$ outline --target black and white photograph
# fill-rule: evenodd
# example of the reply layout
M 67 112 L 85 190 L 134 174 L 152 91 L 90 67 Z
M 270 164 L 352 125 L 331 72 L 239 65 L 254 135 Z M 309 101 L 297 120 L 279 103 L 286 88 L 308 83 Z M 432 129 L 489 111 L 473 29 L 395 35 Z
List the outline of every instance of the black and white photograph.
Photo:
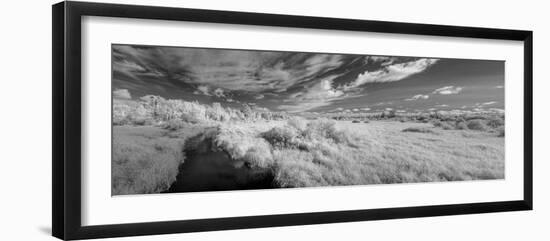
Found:
M 2 119 L 2 191 L 0 240 L 46 241 L 57 240 L 216 241 L 223 240 L 256 241 L 310 240 L 319 241 L 409 240 L 436 241 L 497 240 L 548 240 L 550 213 L 548 142 L 550 135 L 550 71 L 546 71 L 550 46 L 550 20 L 545 1 L 417 1 L 211 0 L 187 1 L 127 0 L 28 0 L 5 2 L 2 14 Z
M 112 44 L 112 195 L 309 187 L 486 180 L 504 179 L 505 162 L 504 61 L 496 60 L 435 58 L 431 57 L 270 51 Z

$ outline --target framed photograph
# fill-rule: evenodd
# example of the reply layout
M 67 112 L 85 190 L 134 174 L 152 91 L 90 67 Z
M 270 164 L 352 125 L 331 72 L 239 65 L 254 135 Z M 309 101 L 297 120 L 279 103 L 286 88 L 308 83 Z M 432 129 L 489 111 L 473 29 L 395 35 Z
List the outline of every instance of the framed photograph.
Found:
M 525 210 L 532 210 L 532 32 L 528 31 L 236 12 L 78 2 L 60 2 L 53 6 L 53 234 L 60 239 L 80 239 L 298 225 Z

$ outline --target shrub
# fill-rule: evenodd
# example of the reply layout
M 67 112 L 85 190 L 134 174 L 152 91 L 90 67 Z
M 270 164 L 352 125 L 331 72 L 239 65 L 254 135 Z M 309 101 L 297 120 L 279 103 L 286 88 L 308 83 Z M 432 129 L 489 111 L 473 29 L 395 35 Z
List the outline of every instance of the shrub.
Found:
M 457 125 L 455 125 L 457 130 L 468 130 L 468 128 L 467 124 L 463 121 L 460 121 L 455 124 Z
M 352 123 L 361 123 L 361 121 L 357 120 L 353 120 Z
M 195 116 L 191 113 L 182 113 L 181 116 L 181 120 L 185 122 L 195 124 L 200 122 L 200 119 Z
M 487 121 L 486 125 L 492 128 L 496 128 L 500 127 L 504 125 L 504 120 L 502 118 L 498 117 L 492 117 Z
M 318 119 L 308 123 L 306 130 L 303 134 L 305 136 L 311 139 L 325 138 L 329 136 L 333 133 L 337 131 L 336 128 L 336 123 L 334 120 L 324 119 Z
M 473 130 L 483 131 L 487 129 L 487 128 L 483 121 L 479 119 L 468 120 L 467 125 L 468 129 Z
M 287 122 L 288 125 L 295 128 L 296 129 L 301 132 L 305 131 L 307 129 L 308 121 L 305 119 L 301 117 L 291 117 Z
M 141 126 L 145 126 L 152 125 L 153 124 L 153 120 L 148 118 L 136 118 L 135 120 L 134 118 L 133 124 L 136 125 Z
M 445 130 L 449 130 L 454 129 L 454 127 L 446 121 L 435 120 L 435 121 L 432 122 L 432 123 L 435 127 L 439 127 Z
M 283 126 L 285 127 L 275 127 L 266 132 L 262 133 L 261 136 L 273 146 L 277 148 L 292 148 L 296 146 L 296 138 L 298 134 L 296 130 L 294 128 L 290 128 L 287 126 Z
M 371 121 L 368 120 L 366 120 L 362 122 L 366 123 L 369 123 Z
M 330 139 L 338 143 L 348 143 L 350 139 L 350 136 L 348 132 L 341 131 L 337 129 L 335 121 L 328 119 L 317 119 L 309 123 L 306 131 L 301 134 L 309 140 L 313 140 Z
M 116 126 L 127 125 L 131 124 L 131 121 L 129 117 L 127 116 L 123 116 L 119 115 L 117 116 L 114 112 L 113 115 L 112 124 Z
M 497 131 L 498 134 L 496 135 L 499 137 L 504 137 L 505 135 L 505 130 L 504 126 L 502 126 L 498 128 Z
M 270 168 L 273 164 L 273 156 L 271 155 L 271 151 L 268 144 L 263 143 L 266 145 L 261 145 L 261 144 L 254 146 L 248 149 L 248 150 L 244 156 L 243 159 L 246 163 L 250 164 L 251 167 L 266 168 Z
M 162 128 L 168 130 L 175 131 L 184 128 L 187 124 L 188 123 L 178 120 L 170 120 L 164 123 L 163 122 Z

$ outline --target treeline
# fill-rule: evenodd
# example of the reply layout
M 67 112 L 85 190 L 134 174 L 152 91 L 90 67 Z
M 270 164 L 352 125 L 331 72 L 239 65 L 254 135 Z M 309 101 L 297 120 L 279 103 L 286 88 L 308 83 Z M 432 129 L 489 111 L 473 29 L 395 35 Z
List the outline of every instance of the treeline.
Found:
M 356 120 L 360 121 L 367 120 L 395 120 L 411 122 L 422 122 L 427 123 L 433 120 L 450 121 L 477 119 L 486 119 L 497 118 L 504 119 L 504 113 L 492 112 L 464 112 L 442 111 L 436 111 L 424 113 L 399 113 L 393 110 L 385 111 L 373 113 L 329 113 L 322 115 L 323 117 L 338 120 L 345 120 L 349 121 Z
M 223 107 L 220 103 L 214 103 L 211 105 L 201 104 L 196 101 L 191 102 L 177 99 L 165 99 L 159 96 L 151 95 L 140 97 L 139 101 L 119 101 L 115 100 L 113 104 L 113 116 L 112 120 L 114 125 L 150 125 L 173 121 L 181 121 L 191 123 L 214 122 L 239 121 L 276 120 L 283 120 L 288 119 L 288 115 L 284 112 L 272 112 L 264 108 L 259 108 L 245 104 L 240 108 Z

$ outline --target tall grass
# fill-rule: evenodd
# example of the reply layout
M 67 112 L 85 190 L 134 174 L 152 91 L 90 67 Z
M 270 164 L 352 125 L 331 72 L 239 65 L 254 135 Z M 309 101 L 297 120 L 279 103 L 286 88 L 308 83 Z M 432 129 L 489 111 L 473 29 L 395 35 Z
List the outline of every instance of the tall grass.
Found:
M 469 140 L 452 140 L 450 146 L 433 147 L 435 144 L 424 141 L 426 135 L 412 136 L 405 131 L 364 133 L 351 133 L 350 128 L 355 130 L 358 124 L 349 123 L 353 127 L 342 129 L 336 121 L 325 119 L 309 121 L 295 119 L 272 127 L 258 124 L 239 127 L 220 126 L 219 134 L 215 137 L 218 147 L 229 153 L 232 158 L 252 163 L 251 167 L 267 169 L 272 173 L 276 185 L 282 187 L 298 187 L 411 182 L 444 181 L 502 178 L 504 174 L 502 154 L 499 148 L 482 144 L 468 144 Z M 424 123 L 421 126 L 407 128 L 413 132 L 434 133 Z M 436 138 L 441 135 L 430 135 Z
M 373 117 L 364 115 L 343 118 L 333 116 L 346 122 L 323 118 L 309 120 L 299 117 L 290 117 L 284 113 L 270 112 L 246 106 L 240 109 L 223 107 L 219 104 L 206 105 L 179 100 L 167 100 L 154 96 L 148 96 L 138 101 L 115 102 L 113 106 L 113 121 L 114 127 L 112 174 L 112 194 L 158 193 L 168 189 L 178 175 L 178 167 L 184 160 L 184 150 L 193 150 L 199 146 L 205 146 L 226 152 L 232 159 L 242 161 L 248 167 L 273 176 L 275 184 L 281 187 L 295 187 L 366 184 L 489 179 L 503 178 L 504 172 L 502 138 L 504 134 L 504 116 L 486 115 L 453 116 L 437 114 L 413 116 L 398 116 L 395 112 Z M 210 145 L 197 145 L 205 141 Z M 378 119 L 383 121 L 368 121 Z
M 114 129 L 115 133 L 113 141 L 112 156 L 112 188 L 111 195 L 130 194 L 157 193 L 168 189 L 175 180 L 178 173 L 178 166 L 184 161 L 183 146 L 183 140 L 171 138 L 162 137 L 159 131 L 155 130 L 134 127 L 131 129 L 120 129 L 120 127 Z

